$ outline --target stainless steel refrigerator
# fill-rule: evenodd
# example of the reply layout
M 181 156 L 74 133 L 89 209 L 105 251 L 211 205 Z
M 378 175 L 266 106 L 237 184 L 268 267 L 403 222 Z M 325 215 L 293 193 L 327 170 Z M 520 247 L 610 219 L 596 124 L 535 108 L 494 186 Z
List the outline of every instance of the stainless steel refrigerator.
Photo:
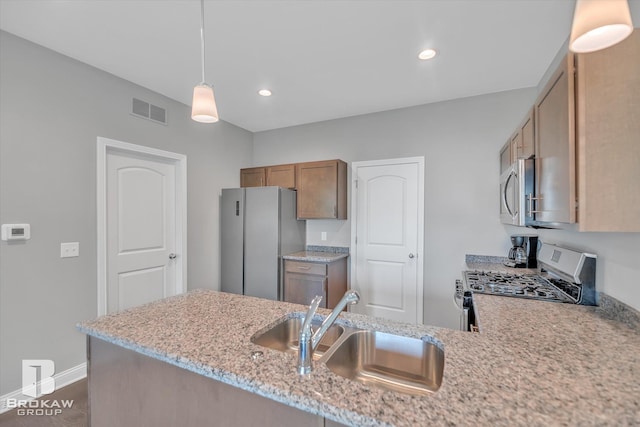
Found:
M 260 297 L 275 300 L 282 300 L 282 256 L 305 249 L 306 225 L 305 221 L 296 219 L 296 192 L 278 187 L 252 187 L 248 188 L 222 189 L 221 202 L 221 291 Z

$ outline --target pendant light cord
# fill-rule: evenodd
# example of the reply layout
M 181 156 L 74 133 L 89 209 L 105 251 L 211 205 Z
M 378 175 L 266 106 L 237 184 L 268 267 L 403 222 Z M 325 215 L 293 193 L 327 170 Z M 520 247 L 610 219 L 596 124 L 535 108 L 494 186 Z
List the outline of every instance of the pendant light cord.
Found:
M 204 21 L 204 0 L 201 0 L 201 53 L 202 75 L 202 82 L 204 85 L 205 81 L 205 44 Z

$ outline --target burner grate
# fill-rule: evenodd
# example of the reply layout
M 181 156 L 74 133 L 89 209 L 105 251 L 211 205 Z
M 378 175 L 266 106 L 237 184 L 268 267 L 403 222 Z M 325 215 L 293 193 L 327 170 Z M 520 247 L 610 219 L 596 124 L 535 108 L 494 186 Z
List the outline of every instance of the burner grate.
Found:
M 574 303 L 579 300 L 579 287 L 573 284 L 557 279 L 548 280 L 536 274 L 517 274 L 489 271 L 465 271 L 465 276 L 466 282 L 469 289 L 475 292 L 496 295 L 561 302 Z

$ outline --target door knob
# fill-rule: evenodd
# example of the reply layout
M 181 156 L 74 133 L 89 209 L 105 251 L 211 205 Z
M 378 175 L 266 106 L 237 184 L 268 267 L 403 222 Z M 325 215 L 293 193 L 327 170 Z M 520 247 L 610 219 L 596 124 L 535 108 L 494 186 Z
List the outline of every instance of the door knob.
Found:
M 415 257 L 413 253 L 410 253 L 409 256 L 410 259 L 413 259 Z
M 169 259 L 173 260 L 174 259 L 178 256 L 174 253 L 170 253 L 169 255 Z

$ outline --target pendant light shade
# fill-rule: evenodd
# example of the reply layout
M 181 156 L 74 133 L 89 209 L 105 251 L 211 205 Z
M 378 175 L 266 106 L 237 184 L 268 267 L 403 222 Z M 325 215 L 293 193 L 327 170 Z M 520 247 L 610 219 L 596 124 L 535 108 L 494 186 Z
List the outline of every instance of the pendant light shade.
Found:
M 192 112 L 191 116 L 194 121 L 205 123 L 216 123 L 219 119 L 212 86 L 205 82 L 205 47 L 204 24 L 204 0 L 201 0 L 201 55 L 202 77 L 202 82 L 194 87 L 192 103 Z
M 202 83 L 194 87 L 192 105 L 192 113 L 191 117 L 195 121 L 203 123 L 216 123 L 219 119 L 213 89 L 211 86 L 205 83 Z
M 575 8 L 569 47 L 571 51 L 578 53 L 587 53 L 607 48 L 627 38 L 633 32 L 633 26 L 627 0 L 577 0 Z

